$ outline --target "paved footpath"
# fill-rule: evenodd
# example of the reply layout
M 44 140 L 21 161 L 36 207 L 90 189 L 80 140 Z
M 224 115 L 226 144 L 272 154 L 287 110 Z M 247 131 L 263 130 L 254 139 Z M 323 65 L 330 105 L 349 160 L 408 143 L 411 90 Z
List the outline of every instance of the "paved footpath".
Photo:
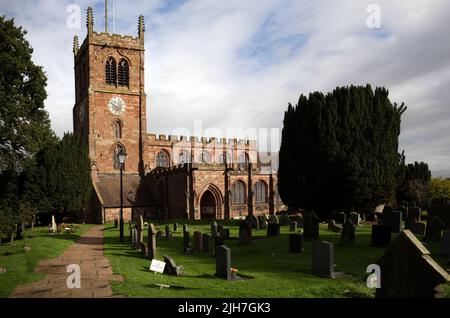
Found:
M 13 292 L 11 297 L 18 298 L 38 298 L 53 297 L 57 298 L 64 297 L 82 298 L 101 297 L 113 297 L 110 281 L 123 281 L 122 276 L 113 274 L 109 261 L 103 254 L 103 226 L 95 226 L 87 232 L 75 243 L 64 252 L 60 257 L 50 260 L 41 260 L 35 268 L 35 272 L 47 274 L 43 280 L 25 284 L 18 286 Z M 68 288 L 66 282 L 71 273 L 66 271 L 68 264 L 76 264 L 80 265 L 81 287 L 72 289 Z

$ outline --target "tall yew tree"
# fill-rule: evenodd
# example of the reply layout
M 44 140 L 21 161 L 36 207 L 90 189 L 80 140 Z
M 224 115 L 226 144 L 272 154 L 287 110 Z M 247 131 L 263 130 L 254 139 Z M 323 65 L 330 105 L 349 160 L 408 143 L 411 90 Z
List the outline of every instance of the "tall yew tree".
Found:
M 406 110 L 406 106 L 391 103 L 388 97 L 388 91 L 384 88 L 376 88 L 374 93 L 370 85 L 335 88 L 333 92 L 325 95 L 320 92 L 311 93 L 308 97 L 301 95 L 296 106 L 289 105 L 284 117 L 278 176 L 278 186 L 283 202 L 293 208 L 303 208 L 316 211 L 323 217 L 327 216 L 331 211 L 356 209 L 367 211 L 377 204 L 385 202 L 394 196 L 397 179 L 397 173 L 401 157 L 398 151 L 401 115 Z

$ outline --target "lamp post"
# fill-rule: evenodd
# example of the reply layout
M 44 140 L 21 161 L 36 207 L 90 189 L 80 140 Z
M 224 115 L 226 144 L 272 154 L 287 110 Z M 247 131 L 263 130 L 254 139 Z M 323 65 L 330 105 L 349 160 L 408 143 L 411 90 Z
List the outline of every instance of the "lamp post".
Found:
M 122 242 L 124 239 L 124 230 L 123 209 L 123 169 L 127 154 L 123 148 L 120 148 L 120 149 L 117 155 L 120 166 L 120 241 Z

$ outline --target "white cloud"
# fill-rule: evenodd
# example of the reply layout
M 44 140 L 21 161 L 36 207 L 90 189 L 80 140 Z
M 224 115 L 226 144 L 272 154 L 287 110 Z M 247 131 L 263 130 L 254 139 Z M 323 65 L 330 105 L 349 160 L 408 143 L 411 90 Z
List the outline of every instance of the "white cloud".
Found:
M 134 1 L 116 0 L 117 33 L 136 34 L 137 18 L 140 13 L 146 16 L 146 78 L 148 131 L 169 134 L 173 129 L 184 127 L 192 130 L 194 120 L 201 119 L 204 127 L 218 127 L 224 131 L 228 127 L 281 127 L 284 111 L 288 102 L 296 103 L 299 94 L 317 90 L 328 91 L 339 85 L 360 84 L 383 85 L 390 89 L 391 100 L 400 103 L 404 101 L 409 108 L 403 117 L 400 150 L 405 149 L 408 161 L 427 161 L 433 170 L 450 170 L 449 125 L 450 44 L 447 33 L 450 25 L 450 13 L 448 1 L 443 0 L 427 1 L 375 1 L 381 8 L 382 30 L 371 30 L 366 27 L 367 6 L 374 1 L 275 1 L 264 0 L 230 1 L 192 0 L 188 1 Z M 5 0 L 0 3 L 0 11 L 10 17 L 29 31 L 28 38 L 35 50 L 34 57 L 36 63 L 43 65 L 48 75 L 48 98 L 46 102 L 54 128 L 59 135 L 72 129 L 72 110 L 74 98 L 72 39 L 74 34 L 85 37 L 84 16 L 87 5 L 93 5 L 96 30 L 103 30 L 103 1 L 58 1 L 54 0 L 22 1 Z M 66 27 L 66 6 L 72 2 L 82 7 L 82 30 L 73 30 Z

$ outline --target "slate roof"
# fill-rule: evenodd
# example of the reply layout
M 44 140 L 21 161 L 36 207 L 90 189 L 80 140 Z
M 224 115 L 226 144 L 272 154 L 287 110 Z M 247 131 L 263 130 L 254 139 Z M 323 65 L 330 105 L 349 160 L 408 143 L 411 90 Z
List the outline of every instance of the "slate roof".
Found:
M 158 206 L 154 196 L 144 183 L 141 184 L 140 176 L 137 174 L 123 174 L 123 207 L 143 207 Z M 98 196 L 100 201 L 104 207 L 120 207 L 120 174 L 98 174 L 98 182 L 94 182 L 94 188 Z

